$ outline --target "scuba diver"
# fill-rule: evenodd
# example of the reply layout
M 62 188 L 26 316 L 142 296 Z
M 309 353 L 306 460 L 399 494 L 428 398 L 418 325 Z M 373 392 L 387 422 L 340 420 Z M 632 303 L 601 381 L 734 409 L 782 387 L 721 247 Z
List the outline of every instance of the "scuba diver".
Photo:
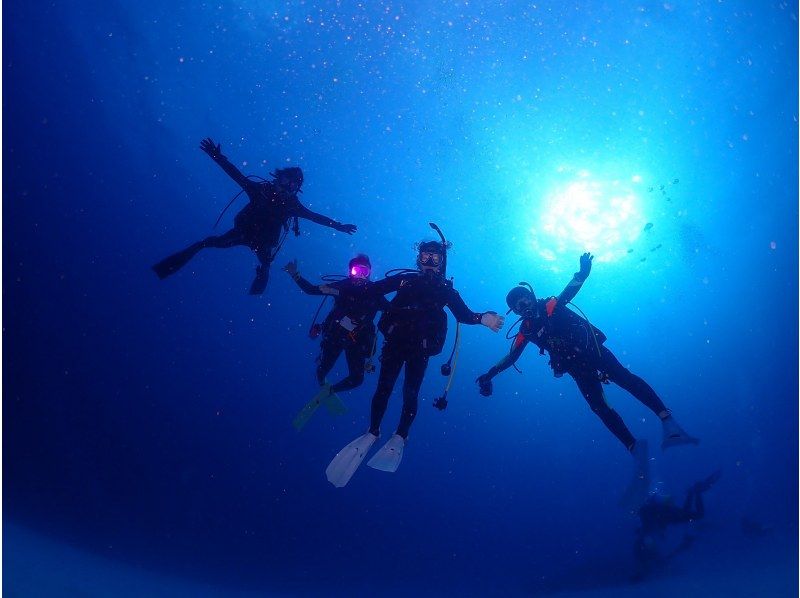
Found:
M 248 204 L 235 215 L 233 228 L 222 235 L 208 237 L 166 258 L 152 267 L 161 280 L 174 274 L 204 248 L 228 248 L 236 246 L 247 246 L 254 252 L 260 263 L 257 268 L 249 293 L 253 295 L 260 295 L 266 290 L 270 266 L 282 243 L 281 230 L 286 234 L 289 228 L 289 220 L 293 218 L 295 235 L 299 235 L 297 219 L 303 218 L 347 234 L 353 234 L 357 228 L 354 224 L 343 224 L 311 211 L 301 204 L 297 197 L 303 182 L 303 172 L 298 166 L 278 169 L 271 173 L 272 181 L 256 181 L 240 172 L 221 152 L 221 144 L 215 144 L 210 137 L 201 141 L 200 148 L 206 153 L 239 185 L 249 198 Z
M 334 413 L 343 412 L 343 406 L 335 393 L 355 388 L 362 384 L 369 359 L 374 353 L 376 338 L 374 319 L 377 311 L 385 309 L 389 304 L 383 294 L 374 290 L 374 283 L 370 282 L 371 264 L 367 255 L 359 254 L 349 261 L 347 278 L 315 286 L 300 275 L 296 260 L 290 262 L 283 268 L 306 294 L 334 297 L 334 306 L 321 324 L 314 323 L 309 334 L 313 338 L 322 335 L 316 373 L 320 391 L 304 408 L 295 419 L 294 424 L 299 431 L 303 426 L 322 402 Z M 348 367 L 348 376 L 333 385 L 326 383 L 325 379 L 339 357 L 344 350 Z
M 720 478 L 722 472 L 718 470 L 706 478 L 692 485 L 688 490 L 682 507 L 675 506 L 670 496 L 652 493 L 637 511 L 640 525 L 636 532 L 634 551 L 636 566 L 632 581 L 641 581 L 651 570 L 656 563 L 662 563 L 690 547 L 694 540 L 693 536 L 686 534 L 680 544 L 672 552 L 662 553 L 658 546 L 663 543 L 667 527 L 696 521 L 704 517 L 705 511 L 702 495 L 712 487 Z
M 492 379 L 500 372 L 514 365 L 530 341 L 537 346 L 541 355 L 548 352 L 549 364 L 557 378 L 567 373 L 574 379 L 581 393 L 593 411 L 634 457 L 636 465 L 634 481 L 630 489 L 631 493 L 641 490 L 648 482 L 648 457 L 647 440 L 635 439 L 617 412 L 607 404 L 602 384 L 613 382 L 630 393 L 660 418 L 663 430 L 662 449 L 682 444 L 698 444 L 698 440 L 689 436 L 679 425 L 653 389 L 642 379 L 625 368 L 604 344 L 606 336 L 584 318 L 571 311 L 567 306 L 576 295 L 591 272 L 593 256 L 585 252 L 580 258 L 580 268 L 559 296 L 538 300 L 529 284 L 523 282 L 508 293 L 506 300 L 509 310 L 520 316 L 521 323 L 509 353 L 477 380 L 482 396 L 492 395 Z
M 474 325 L 481 324 L 496 332 L 502 327 L 504 319 L 495 312 L 476 313 L 471 311 L 446 277 L 448 243 L 436 225 L 431 223 L 441 238 L 441 242 L 427 241 L 419 243 L 416 264 L 419 270 L 406 270 L 377 282 L 373 285 L 384 294 L 398 291 L 379 320 L 379 329 L 385 338 L 380 359 L 380 370 L 377 388 L 372 399 L 369 430 L 340 451 L 326 469 L 326 477 L 336 488 L 346 485 L 380 434 L 380 425 L 388 405 L 388 401 L 401 370 L 405 366 L 402 413 L 396 432 L 368 463 L 369 467 L 393 473 L 398 468 L 411 425 L 417 413 L 418 395 L 430 358 L 441 353 L 447 335 L 447 316 L 443 308 L 447 306 L 459 323 Z M 443 410 L 447 403 L 443 396 L 433 404 Z M 449 363 L 443 373 L 453 376 Z

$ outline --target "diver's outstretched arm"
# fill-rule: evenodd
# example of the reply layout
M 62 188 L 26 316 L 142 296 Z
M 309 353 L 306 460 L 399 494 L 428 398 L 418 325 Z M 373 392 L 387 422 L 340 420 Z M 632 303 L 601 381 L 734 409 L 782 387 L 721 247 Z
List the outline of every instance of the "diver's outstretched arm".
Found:
M 476 380 L 479 386 L 480 392 L 483 396 L 490 396 L 492 393 L 492 378 L 499 373 L 512 366 L 518 360 L 525 348 L 528 342 L 524 335 L 520 332 L 516 337 L 513 345 L 511 351 L 485 373 Z
M 587 252 L 580 257 L 580 270 L 574 274 L 572 279 L 561 293 L 558 298 L 557 304 L 563 306 L 570 302 L 577 294 L 586 279 L 589 275 L 591 271 L 593 256 Z
M 211 138 L 206 138 L 200 142 L 200 149 L 209 155 L 234 181 L 244 189 L 253 184 L 250 180 L 229 161 L 221 152 L 221 144 L 215 144 Z
M 482 313 L 473 312 L 466 304 L 456 290 L 451 288 L 448 294 L 447 306 L 458 322 L 471 325 L 480 323 Z
M 477 324 L 481 324 L 496 332 L 501 328 L 504 322 L 504 317 L 499 315 L 495 311 L 480 312 L 474 312 L 468 308 L 458 292 L 451 287 L 448 297 L 447 306 L 456 318 L 458 322 L 472 325 Z
M 288 273 L 304 293 L 311 295 L 338 295 L 338 290 L 328 285 L 324 285 L 320 286 L 314 285 L 300 275 L 297 266 L 297 260 L 293 260 L 285 265 L 283 269 Z
M 340 232 L 352 235 L 357 229 L 356 225 L 350 224 L 343 224 L 323 215 L 313 212 L 298 202 L 297 205 L 296 212 L 292 215 L 306 219 L 326 227 L 332 228 Z

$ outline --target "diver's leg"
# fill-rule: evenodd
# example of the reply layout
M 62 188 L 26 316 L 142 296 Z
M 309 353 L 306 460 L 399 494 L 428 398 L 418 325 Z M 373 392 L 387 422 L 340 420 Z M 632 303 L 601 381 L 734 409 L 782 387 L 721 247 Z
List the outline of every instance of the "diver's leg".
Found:
M 184 249 L 169 256 L 153 266 L 152 268 L 159 278 L 163 279 L 175 273 L 188 263 L 201 249 L 208 247 L 230 247 L 241 243 L 240 235 L 236 229 L 232 229 L 222 236 L 212 236 L 191 245 Z
M 251 285 L 249 292 L 252 295 L 261 295 L 266 289 L 269 277 L 269 272 L 272 261 L 272 247 L 264 245 L 258 245 L 252 249 L 258 258 L 260 263 L 256 270 L 256 275 Z
M 684 506 L 684 509 L 689 517 L 695 520 L 704 518 L 704 504 L 702 496 L 707 487 L 704 485 L 704 481 L 696 483 L 689 489 Z
M 239 245 L 244 245 L 245 243 L 242 233 L 238 229 L 234 228 L 221 235 L 215 236 L 210 236 L 201 241 L 202 248 L 228 248 Z
M 702 496 L 704 494 L 700 491 L 696 491 L 695 496 L 695 511 L 692 518 L 696 520 L 704 518 L 704 504 Z
M 610 350 L 604 346 L 601 346 L 601 358 L 600 369 L 608 375 L 610 380 L 631 394 L 662 419 L 668 417 L 670 413 L 662 401 L 648 383 L 638 376 L 632 373 L 622 365 Z
M 601 420 L 604 424 L 623 444 L 628 450 L 632 450 L 636 441 L 618 413 L 611 408 L 606 402 L 601 383 L 593 370 L 582 369 L 568 372 L 574 379 L 580 391 L 592 410 Z
M 694 498 L 695 494 L 695 490 L 694 486 L 688 490 L 684 501 L 683 508 L 684 513 L 688 514 L 692 512 L 692 505 Z
M 326 376 L 330 372 L 341 353 L 342 349 L 341 344 L 334 339 L 330 338 L 329 335 L 325 335 L 320 346 L 320 354 L 317 361 L 316 377 L 320 386 L 324 385 Z
M 388 405 L 388 401 L 400 372 L 404 360 L 398 348 L 385 343 L 382 352 L 380 360 L 380 369 L 377 387 L 371 402 L 370 432 L 374 435 L 378 436 L 381 422 Z
M 352 389 L 361 385 L 364 379 L 364 369 L 366 358 L 363 348 L 360 343 L 354 343 L 350 342 L 344 349 L 348 367 L 348 376 L 335 384 L 331 386 L 331 392 L 338 392 Z
M 403 391 L 403 406 L 400 421 L 396 433 L 404 439 L 407 439 L 410 427 L 416 417 L 418 406 L 418 397 L 428 363 L 428 357 L 424 355 L 421 351 L 416 351 L 406 359 L 406 364 Z

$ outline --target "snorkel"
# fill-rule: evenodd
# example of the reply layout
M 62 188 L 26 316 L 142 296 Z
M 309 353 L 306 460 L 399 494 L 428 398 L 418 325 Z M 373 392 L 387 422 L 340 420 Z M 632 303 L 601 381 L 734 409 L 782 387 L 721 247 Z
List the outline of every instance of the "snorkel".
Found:
M 431 222 L 429 226 L 436 231 L 439 236 L 441 240 L 442 252 L 442 265 L 441 272 L 443 276 L 446 275 L 447 251 L 447 242 L 440 228 L 435 223 Z

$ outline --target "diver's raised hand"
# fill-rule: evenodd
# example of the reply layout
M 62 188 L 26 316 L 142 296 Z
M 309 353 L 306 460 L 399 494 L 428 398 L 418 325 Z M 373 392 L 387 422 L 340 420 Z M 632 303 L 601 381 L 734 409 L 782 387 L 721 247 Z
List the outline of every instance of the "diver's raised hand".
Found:
M 298 271 L 297 260 L 295 259 L 286 264 L 282 269 L 287 272 L 290 276 L 295 277 L 298 275 Z
M 584 280 L 588 277 L 591 271 L 592 265 L 592 261 L 594 256 L 587 252 L 580 257 L 580 266 L 579 277 Z
M 492 380 L 489 374 L 483 374 L 477 378 L 476 382 L 478 383 L 479 387 L 479 391 L 481 395 L 487 397 L 492 395 L 493 389 Z
M 494 332 L 498 332 L 502 327 L 504 323 L 504 317 L 499 315 L 495 312 L 491 311 L 487 311 L 481 315 L 480 323 L 485 326 L 489 328 Z
M 209 155 L 212 159 L 217 160 L 222 157 L 221 148 L 221 144 L 215 144 L 211 138 L 206 138 L 201 141 L 200 145 L 200 149 Z
M 353 224 L 345 224 L 337 223 L 336 230 L 351 235 L 357 230 L 357 226 Z

